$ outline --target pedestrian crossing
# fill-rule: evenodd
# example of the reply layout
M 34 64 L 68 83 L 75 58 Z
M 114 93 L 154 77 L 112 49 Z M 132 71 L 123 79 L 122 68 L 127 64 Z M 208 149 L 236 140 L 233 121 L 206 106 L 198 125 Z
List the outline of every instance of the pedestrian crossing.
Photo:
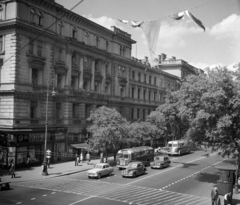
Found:
M 17 185 L 30 188 L 47 189 L 45 190 L 57 191 L 74 194 L 84 195 L 92 197 L 97 197 L 105 199 L 117 201 L 124 202 L 128 204 L 149 205 L 201 205 L 210 204 L 210 199 L 196 196 L 179 193 L 158 189 L 122 184 L 104 182 L 96 180 L 85 180 L 71 179 L 63 178 L 59 179 L 50 179 L 38 181 L 28 182 L 19 184 Z

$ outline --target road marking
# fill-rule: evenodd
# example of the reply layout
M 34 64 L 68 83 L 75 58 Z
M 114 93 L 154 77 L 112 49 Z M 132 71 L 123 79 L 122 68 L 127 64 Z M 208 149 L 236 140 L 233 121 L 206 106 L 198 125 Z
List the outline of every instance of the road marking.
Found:
M 50 194 L 55 194 L 57 192 L 53 192 Z
M 17 204 L 21 204 L 23 202 L 17 202 L 19 203 L 15 203 Z
M 91 198 L 93 198 L 93 196 L 92 196 L 85 198 L 81 200 L 74 202 L 68 205 L 72 205 L 83 201 L 87 200 Z
M 35 200 L 37 198 L 33 198 L 30 200 Z
M 178 165 L 174 167 L 171 167 L 167 169 L 163 170 L 160 172 L 158 172 L 154 174 L 147 176 L 131 182 L 127 183 L 126 185 L 132 184 L 146 179 L 156 175 L 161 174 L 168 171 L 178 168 L 182 166 L 182 164 Z M 205 156 L 188 162 L 185 164 L 187 164 L 200 160 L 207 158 Z M 225 160 L 225 159 L 219 162 L 217 163 L 219 163 Z
M 42 196 L 44 197 L 48 195 L 46 194 L 44 195 Z

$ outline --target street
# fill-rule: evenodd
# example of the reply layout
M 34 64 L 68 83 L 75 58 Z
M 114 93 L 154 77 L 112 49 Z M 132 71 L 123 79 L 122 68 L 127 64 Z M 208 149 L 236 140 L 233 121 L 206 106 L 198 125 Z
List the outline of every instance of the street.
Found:
M 88 179 L 86 172 L 81 172 L 76 174 L 48 179 L 15 184 L 10 191 L 2 191 L 0 194 L 0 204 L 21 204 L 28 205 L 32 204 L 36 205 L 40 204 L 65 205 L 82 204 L 80 205 L 91 204 L 115 204 L 119 205 L 124 204 L 162 204 L 173 205 L 180 204 L 184 205 L 201 204 L 201 205 L 210 204 L 210 191 L 218 179 L 218 170 L 212 167 L 224 163 L 222 158 L 215 154 L 208 157 L 204 151 L 197 151 L 190 154 L 181 156 L 171 156 L 172 163 L 170 167 L 161 170 L 153 169 L 147 166 L 147 173 L 134 179 L 130 178 L 122 178 L 121 171 L 115 167 L 114 174 L 108 177 L 101 178 L 100 180 L 96 179 Z

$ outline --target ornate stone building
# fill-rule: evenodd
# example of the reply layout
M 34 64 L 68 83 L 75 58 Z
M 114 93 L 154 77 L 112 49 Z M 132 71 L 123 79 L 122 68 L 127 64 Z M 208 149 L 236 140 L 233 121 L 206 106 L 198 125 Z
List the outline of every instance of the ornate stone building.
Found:
M 29 154 L 32 162 L 41 163 L 43 156 L 44 147 L 46 112 L 48 118 L 47 131 L 48 135 L 47 146 L 53 152 L 52 161 L 62 160 L 72 156 L 74 150 L 72 145 L 83 143 L 86 139 L 86 128 L 88 124 L 87 120 L 91 110 L 103 105 L 117 108 L 120 113 L 129 120 L 146 119 L 147 115 L 162 103 L 167 89 L 174 90 L 178 89 L 178 80 L 188 73 L 195 73 L 196 69 L 184 61 L 173 58 L 167 59 L 165 54 L 159 55 L 159 67 L 150 68 L 147 57 L 142 60 L 131 57 L 132 44 L 136 43 L 129 34 L 113 26 L 111 31 L 79 15 L 68 10 L 53 0 L 0 0 L 0 133 L 2 137 L 7 136 L 7 142 L 0 147 L 0 159 L 5 163 L 11 158 L 15 159 L 17 165 L 24 163 Z M 56 95 L 51 95 L 54 89 Z

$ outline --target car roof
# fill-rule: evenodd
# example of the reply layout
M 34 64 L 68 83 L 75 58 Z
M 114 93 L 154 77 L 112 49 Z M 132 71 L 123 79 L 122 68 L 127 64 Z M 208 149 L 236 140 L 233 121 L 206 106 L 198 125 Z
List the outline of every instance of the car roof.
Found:
M 110 165 L 107 163 L 96 163 L 98 164 L 94 164 L 97 165 Z
M 136 164 L 141 163 L 141 164 L 143 163 L 139 161 L 136 161 L 128 163 L 131 164 Z

